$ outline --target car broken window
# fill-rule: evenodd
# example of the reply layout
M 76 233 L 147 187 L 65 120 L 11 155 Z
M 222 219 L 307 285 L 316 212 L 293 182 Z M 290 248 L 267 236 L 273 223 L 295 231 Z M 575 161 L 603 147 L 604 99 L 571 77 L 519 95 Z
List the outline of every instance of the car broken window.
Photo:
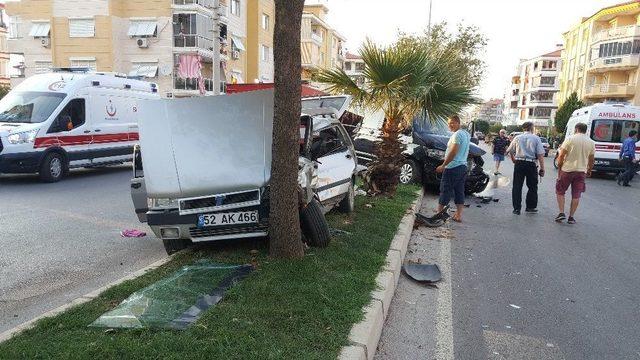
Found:
M 317 159 L 346 148 L 346 144 L 341 133 L 339 131 L 337 127 L 331 127 L 322 130 L 314 134 L 311 149 L 311 153 L 312 159 Z

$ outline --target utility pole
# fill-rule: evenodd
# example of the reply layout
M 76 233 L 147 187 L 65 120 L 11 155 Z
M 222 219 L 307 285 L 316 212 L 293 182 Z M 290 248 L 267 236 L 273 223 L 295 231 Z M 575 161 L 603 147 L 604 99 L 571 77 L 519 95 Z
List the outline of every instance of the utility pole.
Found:
M 429 0 L 429 6 L 428 23 L 428 33 L 430 36 L 431 30 L 431 22 L 432 4 L 432 0 Z

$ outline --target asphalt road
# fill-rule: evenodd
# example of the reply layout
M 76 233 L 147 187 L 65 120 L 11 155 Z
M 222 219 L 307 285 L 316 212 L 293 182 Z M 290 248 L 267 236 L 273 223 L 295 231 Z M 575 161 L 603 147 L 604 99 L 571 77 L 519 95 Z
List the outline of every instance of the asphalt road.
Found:
M 6 330 L 120 278 L 166 256 L 162 243 L 153 236 L 145 225 L 139 223 L 134 213 L 129 192 L 130 166 L 103 169 L 72 171 L 69 177 L 58 183 L 50 184 L 40 183 L 35 176 L 0 176 L 0 332 Z M 132 228 L 148 231 L 149 236 L 142 238 L 121 238 L 120 230 Z
M 444 276 L 437 289 L 427 288 L 402 275 L 378 349 L 377 359 L 640 359 L 640 240 L 637 229 L 640 222 L 640 179 L 636 178 L 631 189 L 619 187 L 610 177 L 597 176 L 588 180 L 586 193 L 576 216 L 578 225 L 556 224 L 553 219 L 557 213 L 554 190 L 556 174 L 550 158 L 546 162 L 548 176 L 541 182 L 539 214 L 515 216 L 511 212 L 511 187 L 498 189 L 496 193 L 497 203 L 477 204 L 475 199 L 467 200 L 472 206 L 465 211 L 463 224 L 451 223 L 439 229 L 420 228 L 414 232 L 410 246 L 409 260 L 438 263 Z M 436 198 L 431 195 L 424 200 L 423 213 L 429 213 L 436 205 Z M 509 162 L 503 173 L 511 177 L 512 167 Z

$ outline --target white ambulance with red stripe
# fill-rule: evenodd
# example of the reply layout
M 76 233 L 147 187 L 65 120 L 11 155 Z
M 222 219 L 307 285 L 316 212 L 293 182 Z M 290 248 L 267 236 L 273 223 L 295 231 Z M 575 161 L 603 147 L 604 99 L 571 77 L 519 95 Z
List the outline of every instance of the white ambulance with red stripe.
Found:
M 594 170 L 604 172 L 619 172 L 624 170 L 624 165 L 619 159 L 619 155 L 622 143 L 628 136 L 629 132 L 635 130 L 637 133 L 640 129 L 640 107 L 625 104 L 605 103 L 600 103 L 585 107 L 575 111 L 568 122 L 566 132 L 566 136 L 573 135 L 576 123 L 585 123 L 588 127 L 587 133 L 591 139 L 595 141 L 596 147 Z M 640 158 L 640 141 L 636 145 L 636 159 Z
M 132 161 L 133 147 L 138 140 L 137 102 L 142 99 L 159 99 L 158 90 L 156 84 L 113 74 L 92 72 L 74 69 L 62 69 L 56 72 L 32 76 L 10 91 L 0 102 L 0 173 L 38 173 L 43 181 L 52 182 L 59 181 L 71 168 L 86 167 L 99 167 Z

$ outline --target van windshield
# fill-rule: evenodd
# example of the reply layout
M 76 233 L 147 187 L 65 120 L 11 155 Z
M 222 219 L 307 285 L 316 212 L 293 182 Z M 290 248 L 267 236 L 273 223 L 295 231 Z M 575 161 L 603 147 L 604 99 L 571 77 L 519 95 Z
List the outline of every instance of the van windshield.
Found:
M 628 136 L 629 132 L 633 130 L 637 131 L 640 126 L 640 122 L 636 121 L 622 120 L 609 120 L 599 119 L 593 121 L 591 132 L 591 138 L 595 141 L 599 142 L 620 143 L 624 141 Z
M 0 102 L 0 122 L 19 123 L 39 123 L 44 121 L 49 118 L 52 113 L 67 95 L 63 93 L 41 92 L 9 92 Z

